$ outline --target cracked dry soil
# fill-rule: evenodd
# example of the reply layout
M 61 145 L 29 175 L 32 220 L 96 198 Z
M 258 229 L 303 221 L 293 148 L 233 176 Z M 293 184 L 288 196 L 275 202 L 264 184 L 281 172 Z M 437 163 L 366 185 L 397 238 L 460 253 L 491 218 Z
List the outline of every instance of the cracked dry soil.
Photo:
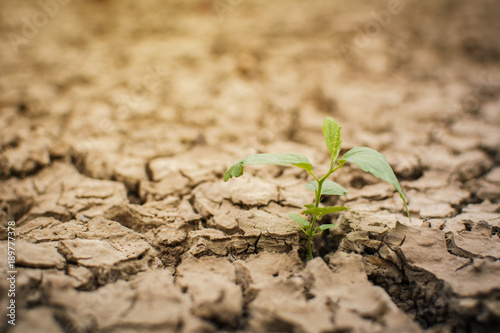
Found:
M 500 6 L 496 0 L 466 1 L 170 1 L 25 1 L 1 0 L 0 9 L 0 332 L 405 332 L 500 332 L 500 309 Z M 306 155 L 319 169 L 329 167 L 320 127 L 325 116 L 335 117 L 343 127 L 344 149 L 365 145 L 383 152 L 396 173 L 409 200 L 412 222 L 406 218 L 394 189 L 355 168 L 343 167 L 334 178 L 350 192 L 343 198 L 324 198 L 326 204 L 346 204 L 351 210 L 323 218 L 322 223 L 339 222 L 339 226 L 314 239 L 316 259 L 307 262 L 304 235 L 286 215 L 313 199 L 303 185 L 310 179 L 302 170 L 277 166 L 247 167 L 244 177 L 224 183 L 221 178 L 227 166 L 253 152 L 294 152 Z M 8 221 L 16 221 L 16 326 L 8 325 Z

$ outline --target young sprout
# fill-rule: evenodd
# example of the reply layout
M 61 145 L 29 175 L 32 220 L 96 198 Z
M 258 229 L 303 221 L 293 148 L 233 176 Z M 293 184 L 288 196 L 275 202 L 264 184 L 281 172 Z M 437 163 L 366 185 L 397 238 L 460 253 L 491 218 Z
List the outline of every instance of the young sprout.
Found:
M 315 193 L 314 204 L 304 204 L 305 209 L 300 214 L 291 212 L 287 215 L 298 224 L 303 232 L 307 235 L 307 243 L 309 258 L 313 259 L 312 245 L 311 241 L 313 236 L 320 234 L 325 230 L 339 226 L 336 224 L 323 224 L 316 227 L 316 223 L 326 214 L 347 210 L 349 208 L 342 206 L 335 206 L 319 207 L 322 195 L 345 195 L 348 191 L 337 183 L 327 178 L 339 169 L 347 162 L 353 163 L 365 171 L 393 185 L 399 193 L 408 217 L 411 221 L 406 199 L 399 183 L 392 169 L 388 163 L 384 155 L 372 149 L 365 147 L 356 147 L 348 151 L 339 159 L 341 141 L 341 127 L 333 118 L 327 117 L 324 121 L 322 128 L 327 148 L 331 156 L 329 169 L 323 176 L 319 177 L 314 174 L 312 165 L 304 155 L 287 153 L 269 154 L 257 154 L 251 155 L 231 166 L 223 176 L 226 183 L 231 177 L 241 177 L 245 165 L 266 164 L 292 165 L 304 169 L 315 179 L 304 187 Z M 312 215 L 311 222 L 302 215 Z

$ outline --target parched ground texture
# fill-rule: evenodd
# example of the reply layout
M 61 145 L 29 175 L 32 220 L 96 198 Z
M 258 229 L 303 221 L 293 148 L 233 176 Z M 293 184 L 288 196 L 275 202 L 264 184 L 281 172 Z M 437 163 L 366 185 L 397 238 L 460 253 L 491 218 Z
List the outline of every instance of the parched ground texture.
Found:
M 0 0 L 0 332 L 498 332 L 500 324 L 500 6 L 497 0 L 459 1 L 325 1 L 202 0 L 196 1 L 28 1 Z M 303 185 L 312 179 L 303 170 L 276 166 L 247 167 L 243 177 L 223 183 L 223 172 L 233 163 L 251 153 L 293 152 L 307 155 L 318 170 L 327 170 L 329 159 L 321 131 L 322 120 L 331 115 L 343 126 L 343 153 L 354 146 L 367 146 L 384 153 L 397 175 L 408 198 L 412 221 L 407 220 L 395 189 L 350 165 L 335 173 L 335 180 L 350 191 L 344 198 L 324 197 L 324 204 L 346 204 L 351 210 L 323 217 L 321 223 L 339 222 L 339 226 L 314 239 L 315 260 L 306 260 L 305 237 L 286 214 L 299 211 L 313 196 Z M 16 326 L 8 324 L 9 304 L 8 221 L 15 221 Z

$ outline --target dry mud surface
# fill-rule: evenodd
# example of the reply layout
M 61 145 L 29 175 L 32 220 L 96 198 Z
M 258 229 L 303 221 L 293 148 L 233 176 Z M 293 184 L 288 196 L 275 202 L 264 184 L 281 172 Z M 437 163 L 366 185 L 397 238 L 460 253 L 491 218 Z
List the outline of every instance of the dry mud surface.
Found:
M 500 6 L 497 0 L 467 1 L 136 1 L 0 1 L 0 332 L 500 332 Z M 290 152 L 305 154 L 319 170 L 329 167 L 320 127 L 326 116 L 335 117 L 343 127 L 343 150 L 365 145 L 384 153 L 400 180 L 409 201 L 412 223 L 403 214 L 401 201 L 391 187 L 349 165 L 335 174 L 335 180 L 350 191 L 344 198 L 324 198 L 325 204 L 346 204 L 351 210 L 324 217 L 321 223 L 341 223 L 314 240 L 315 260 L 306 260 L 304 235 L 286 215 L 314 199 L 303 185 L 310 180 L 304 171 L 278 166 L 248 167 L 243 177 L 224 183 L 221 176 L 229 165 L 251 153 Z M 15 221 L 15 299 L 9 293 L 8 221 Z M 8 324 L 11 299 L 15 300 L 15 326 Z

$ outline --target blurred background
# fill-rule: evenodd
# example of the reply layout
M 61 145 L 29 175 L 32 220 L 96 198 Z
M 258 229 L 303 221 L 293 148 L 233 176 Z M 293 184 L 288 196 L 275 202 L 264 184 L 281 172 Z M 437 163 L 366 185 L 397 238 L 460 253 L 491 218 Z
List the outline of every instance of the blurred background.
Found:
M 324 151 L 320 126 L 326 116 L 333 116 L 344 126 L 344 146 L 365 145 L 387 152 L 397 152 L 392 164 L 410 151 L 417 158 L 427 160 L 433 152 L 428 145 L 444 141 L 455 142 L 448 150 L 453 154 L 477 145 L 498 162 L 499 91 L 500 79 L 500 4 L 497 0 L 453 1 L 449 0 L 429 1 L 391 0 L 375 1 L 319 0 L 311 1 L 215 0 L 164 1 L 62 0 L 23 1 L 0 0 L 0 108 L 1 144 L 0 173 L 3 177 L 29 175 L 56 159 L 71 159 L 84 174 L 100 178 L 120 178 L 120 173 L 130 177 L 129 188 L 134 189 L 138 178 L 148 177 L 144 164 L 157 156 L 173 156 L 199 145 L 211 146 L 243 156 L 242 151 L 271 151 L 273 144 L 282 141 Z M 465 144 L 459 140 L 471 134 L 478 140 Z

